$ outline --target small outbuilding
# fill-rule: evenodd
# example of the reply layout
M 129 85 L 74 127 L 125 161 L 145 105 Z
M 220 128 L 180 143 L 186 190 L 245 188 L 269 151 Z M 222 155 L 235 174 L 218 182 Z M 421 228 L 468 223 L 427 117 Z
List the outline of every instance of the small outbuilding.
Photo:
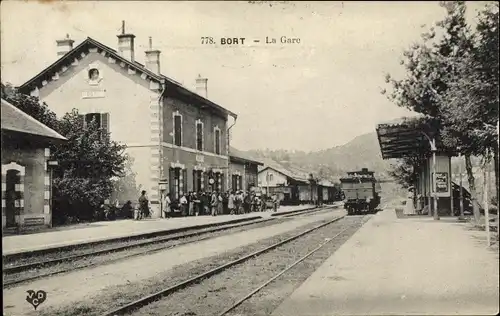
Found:
M 1 132 L 2 136 L 1 145 L 2 153 L 1 157 L 2 169 L 2 228 L 11 228 L 29 226 L 52 226 L 51 191 L 52 181 L 48 164 L 50 153 L 49 145 L 55 142 L 63 142 L 68 139 L 17 108 L 2 98 L 1 103 Z
M 457 153 L 443 145 L 439 132 L 434 126 L 431 118 L 421 115 L 416 117 L 409 118 L 405 117 L 382 124 L 378 124 L 376 130 L 383 159 L 398 159 L 406 157 L 413 157 L 416 162 L 413 168 L 417 177 L 413 192 L 415 196 L 417 208 L 422 209 L 426 208 L 429 215 L 433 214 L 436 219 L 441 215 L 452 215 L 454 207 L 451 195 L 452 189 L 451 172 L 451 157 L 455 156 Z

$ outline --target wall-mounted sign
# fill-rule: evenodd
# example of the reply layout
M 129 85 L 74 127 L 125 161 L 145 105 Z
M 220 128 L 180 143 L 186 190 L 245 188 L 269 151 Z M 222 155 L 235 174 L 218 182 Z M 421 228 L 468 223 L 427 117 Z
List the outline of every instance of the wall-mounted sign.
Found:
M 90 90 L 82 91 L 82 97 L 83 99 L 94 98 L 104 98 L 105 96 L 105 90 L 101 89 L 103 90 Z
M 45 224 L 45 218 L 43 217 L 35 217 L 31 218 L 25 218 L 24 221 L 24 225 L 28 226 L 32 226 L 43 225 Z
M 159 181 L 159 189 L 160 191 L 164 191 L 167 190 L 168 186 L 168 181 L 169 180 L 163 179 Z
M 204 156 L 202 155 L 196 155 L 196 162 L 203 163 L 204 161 Z
M 435 177 L 436 185 L 435 183 L 436 192 L 439 193 L 444 193 L 448 192 L 448 173 L 444 172 L 438 172 Z

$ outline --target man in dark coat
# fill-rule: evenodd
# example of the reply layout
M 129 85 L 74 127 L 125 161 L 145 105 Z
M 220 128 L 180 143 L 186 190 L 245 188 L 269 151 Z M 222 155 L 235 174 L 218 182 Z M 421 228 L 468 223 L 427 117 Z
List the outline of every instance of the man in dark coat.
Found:
M 141 193 L 141 195 L 138 200 L 139 204 L 139 206 L 142 217 L 143 218 L 147 217 L 149 215 L 148 202 L 149 202 L 147 196 L 146 197 L 146 192 L 144 189 Z

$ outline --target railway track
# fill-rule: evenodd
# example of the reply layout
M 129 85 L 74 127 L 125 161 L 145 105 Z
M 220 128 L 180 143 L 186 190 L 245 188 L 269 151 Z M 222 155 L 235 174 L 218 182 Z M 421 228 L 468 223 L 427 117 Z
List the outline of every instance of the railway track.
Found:
M 234 260 L 202 273 L 169 287 L 152 294 L 148 295 L 109 311 L 105 312 L 102 316 L 111 316 L 126 315 L 139 310 L 152 303 L 183 290 L 200 283 L 209 278 L 222 273 L 240 265 L 252 259 L 256 260 L 265 254 L 270 254 L 272 250 L 291 244 L 301 238 L 319 230 L 329 228 L 329 226 L 346 218 L 346 215 L 342 215 L 315 226 L 276 243 L 240 257 Z M 281 271 L 252 291 L 226 309 L 221 315 L 225 315 L 229 313 L 262 289 L 275 280 L 300 263 L 351 228 L 355 225 L 349 225 L 335 234 L 323 243 Z M 146 311 L 146 315 L 158 315 L 152 311 Z M 292 246 L 291 251 L 295 250 Z M 158 308 L 160 311 L 164 308 Z M 211 313 L 204 310 L 205 313 Z M 196 313 L 191 314 L 196 315 Z
M 325 210 L 325 208 L 320 209 L 308 210 L 287 215 L 267 218 L 261 218 L 251 221 L 240 223 L 217 226 L 218 227 L 200 229 L 193 232 L 182 233 L 161 237 L 148 238 L 135 242 L 109 247 L 103 249 L 86 251 L 77 254 L 69 255 L 62 254 L 58 257 L 10 266 L 4 263 L 3 273 L 4 275 L 4 286 L 6 287 L 68 272 L 99 265 L 107 264 L 141 255 L 150 254 L 159 251 L 179 246 L 212 238 L 219 237 L 212 234 L 214 233 L 237 229 L 252 226 L 256 227 L 283 222 L 285 218 L 314 213 Z M 14 274 L 22 274 L 63 264 L 65 263 L 72 263 L 67 267 L 63 267 L 54 271 L 47 271 L 44 273 L 38 273 L 17 278 Z M 97 260 L 92 263 L 91 259 L 101 256 L 123 252 L 138 249 L 139 251 L 130 253 L 124 256 L 102 261 Z M 80 262 L 85 260 L 91 260 L 75 267 L 75 262 Z M 180 240 L 182 241 L 173 245 L 169 242 Z M 147 247 L 157 245 L 157 247 L 149 248 Z M 200 237 L 207 234 L 209 236 Z M 147 248 L 142 250 L 139 248 Z

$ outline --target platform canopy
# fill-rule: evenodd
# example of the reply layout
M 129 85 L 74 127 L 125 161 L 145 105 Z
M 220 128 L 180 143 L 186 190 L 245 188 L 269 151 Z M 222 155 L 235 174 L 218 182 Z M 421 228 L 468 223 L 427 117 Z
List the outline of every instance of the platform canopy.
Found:
M 412 156 L 426 156 L 431 153 L 431 149 L 430 142 L 426 135 L 431 139 L 436 138 L 436 143 L 438 150 L 444 148 L 440 144 L 438 133 L 433 126 L 432 118 L 424 115 L 420 115 L 413 117 L 404 117 L 377 125 L 376 130 L 383 159 L 402 158 Z

